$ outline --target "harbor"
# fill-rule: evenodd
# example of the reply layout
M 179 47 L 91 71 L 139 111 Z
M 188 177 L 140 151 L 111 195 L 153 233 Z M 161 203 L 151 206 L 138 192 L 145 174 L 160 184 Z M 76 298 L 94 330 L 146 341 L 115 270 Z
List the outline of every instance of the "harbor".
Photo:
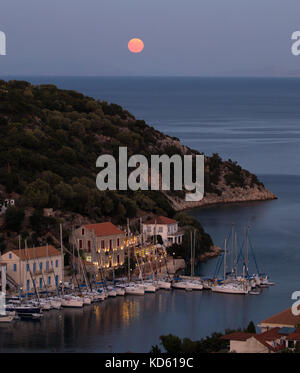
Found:
M 195 274 L 196 255 L 195 257 L 196 237 L 195 231 L 190 231 L 189 275 L 187 275 L 187 259 L 176 259 L 167 253 L 168 241 L 162 238 L 165 226 L 167 232 L 172 232 L 172 237 L 181 240 L 184 234 L 178 227 L 178 223 L 173 219 L 160 216 L 145 223 L 140 220 L 141 232 L 137 236 L 131 233 L 129 219 L 126 232 L 109 223 L 100 223 L 78 228 L 78 238 L 73 230 L 70 236 L 73 250 L 71 258 L 71 274 L 66 275 L 64 255 L 70 251 L 63 244 L 63 228 L 60 224 L 60 251 L 52 245 L 28 248 L 26 239 L 23 247 L 19 237 L 19 249 L 10 251 L 1 256 L 1 289 L 6 298 L 3 304 L 0 322 L 4 325 L 16 320 L 29 321 L 39 321 L 44 317 L 44 313 L 52 310 L 71 309 L 78 309 L 105 302 L 108 298 L 138 296 L 146 296 L 158 292 L 184 291 L 221 293 L 225 295 L 262 295 L 262 289 L 275 285 L 265 273 L 260 273 L 249 236 L 249 227 L 244 227 L 244 241 L 240 247 L 233 224 L 229 237 L 225 238 L 223 251 L 216 264 L 216 268 L 213 276 L 204 278 Z M 250 250 L 257 272 L 250 273 Z M 117 261 L 114 260 L 113 255 L 109 255 L 109 261 L 105 262 L 106 252 L 112 253 L 118 251 Z M 116 239 L 105 240 L 104 237 L 112 237 L 116 235 Z M 151 234 L 152 240 L 147 240 L 147 232 Z M 223 275 L 219 276 L 220 267 L 223 266 Z M 231 248 L 227 248 L 227 242 L 231 239 Z M 79 248 L 88 248 L 81 254 Z M 85 243 L 81 237 L 89 237 Z M 161 244 L 157 243 L 159 235 Z M 87 231 L 93 232 L 87 236 Z M 114 241 L 118 246 L 113 246 Z
M 0 346 L 2 351 L 37 352 L 45 351 L 52 352 L 128 352 L 148 352 L 153 344 L 157 343 L 160 335 L 174 334 L 183 338 L 187 336 L 195 340 L 217 331 L 223 332 L 228 328 L 234 329 L 247 326 L 251 319 L 257 324 L 271 315 L 292 305 L 290 297 L 293 291 L 297 290 L 297 236 L 291 240 L 290 232 L 297 229 L 296 219 L 292 226 L 287 218 L 292 212 L 296 218 L 298 211 L 297 204 L 289 196 L 295 194 L 295 183 L 289 183 L 289 188 L 273 176 L 264 178 L 282 198 L 275 202 L 253 203 L 220 207 L 214 207 L 188 212 L 205 222 L 207 230 L 213 234 L 216 243 L 220 245 L 224 244 L 224 239 L 231 230 L 232 221 L 249 221 L 252 216 L 252 238 L 255 243 L 257 259 L 277 285 L 263 288 L 260 296 L 213 293 L 204 289 L 200 291 L 172 290 L 159 290 L 154 293 L 147 293 L 143 296 L 131 295 L 108 297 L 103 301 L 86 305 L 81 308 L 66 308 L 59 310 L 43 311 L 43 317 L 39 320 L 15 320 L 9 323 L 1 323 Z M 194 269 L 196 277 L 206 278 L 214 275 L 220 257 L 201 263 Z M 281 230 L 276 229 L 279 217 L 281 221 Z M 221 265 L 220 278 L 224 271 Z M 289 260 L 292 255 L 296 260 Z M 257 223 L 253 224 L 254 216 Z M 286 255 L 282 257 L 283 249 Z

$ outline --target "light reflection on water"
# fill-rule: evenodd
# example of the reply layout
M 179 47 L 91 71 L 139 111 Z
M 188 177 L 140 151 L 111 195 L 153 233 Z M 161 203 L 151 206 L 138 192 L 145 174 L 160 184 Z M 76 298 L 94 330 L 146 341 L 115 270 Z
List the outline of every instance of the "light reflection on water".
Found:
M 222 245 L 224 238 L 230 231 L 232 222 L 236 222 L 237 228 L 241 232 L 243 224 L 251 224 L 251 236 L 259 266 L 271 275 L 272 280 L 276 281 L 276 286 L 265 289 L 260 296 L 244 296 L 212 293 L 207 291 L 187 292 L 180 290 L 167 291 L 162 289 L 156 293 L 143 296 L 130 296 L 110 298 L 103 302 L 79 309 L 67 309 L 45 313 L 45 317 L 39 322 L 16 322 L 6 326 L 0 324 L 0 351 L 66 351 L 107 352 L 111 350 L 115 352 L 148 352 L 152 345 L 159 343 L 159 336 L 171 333 L 183 337 L 198 339 L 216 331 L 223 331 L 227 328 L 246 327 L 249 321 L 253 320 L 256 324 L 269 316 L 291 306 L 291 293 L 299 287 L 299 274 L 300 256 L 299 243 L 300 199 L 300 176 L 281 177 L 277 176 L 264 176 L 263 181 L 279 196 L 278 200 L 259 203 L 250 203 L 198 209 L 190 212 L 200 220 L 204 227 L 214 238 L 215 244 Z M 216 258 L 198 266 L 201 275 L 213 275 L 216 264 Z

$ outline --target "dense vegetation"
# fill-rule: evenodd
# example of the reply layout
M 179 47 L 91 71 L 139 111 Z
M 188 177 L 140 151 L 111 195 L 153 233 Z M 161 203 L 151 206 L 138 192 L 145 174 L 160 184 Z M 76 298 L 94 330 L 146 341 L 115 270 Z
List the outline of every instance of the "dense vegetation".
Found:
M 33 86 L 26 81 L 0 81 L 0 198 L 15 198 L 17 202 L 16 207 L 6 210 L 6 229 L 17 232 L 21 229 L 25 211 L 34 209 L 33 215 L 28 223 L 37 235 L 45 233 L 56 221 L 42 217 L 42 208 L 49 207 L 64 212 L 79 214 L 95 221 L 110 219 L 119 224 L 124 224 L 127 218 L 134 218 L 144 212 L 174 217 L 175 212 L 167 197 L 160 192 L 146 191 L 130 192 L 98 191 L 95 184 L 96 176 L 99 171 L 96 167 L 96 159 L 101 154 L 113 154 L 117 160 L 120 146 L 128 146 L 128 156 L 135 154 L 143 154 L 149 159 L 152 154 L 183 154 L 187 152 L 197 153 L 182 146 L 178 139 L 167 136 L 154 129 L 141 120 L 137 120 L 129 113 L 118 105 L 96 100 L 74 91 L 61 90 L 52 85 Z M 255 177 L 231 161 L 223 162 L 216 154 L 206 160 L 205 178 L 206 192 L 222 193 L 218 186 L 221 175 L 226 168 L 226 184 L 234 186 L 243 186 L 243 183 L 259 183 Z M 198 233 L 203 250 L 207 249 L 211 241 L 199 225 Z M 4 237 L 0 235 L 0 244 Z
M 190 259 L 191 251 L 191 243 L 190 232 L 193 231 L 195 232 L 195 256 L 196 260 L 202 254 L 208 250 L 206 249 L 213 245 L 213 242 L 209 234 L 206 233 L 201 225 L 196 218 L 181 212 L 176 214 L 175 218 L 183 228 L 184 232 L 183 241 L 181 245 L 175 244 L 167 248 L 168 254 L 170 255 L 174 255 L 175 258 L 181 258 Z M 189 275 L 190 268 L 188 265 L 185 272 Z
M 242 330 L 241 329 L 235 330 L 226 330 L 224 334 L 222 333 L 214 333 L 210 336 L 201 339 L 197 341 L 192 341 L 191 339 L 187 338 L 180 339 L 180 338 L 171 334 L 164 336 L 160 336 L 160 340 L 161 342 L 162 348 L 158 346 L 159 345 L 152 346 L 151 353 L 161 353 L 163 347 L 163 351 L 170 353 L 206 353 L 227 352 L 229 347 L 229 341 L 220 338 L 223 336 L 232 333 L 236 331 L 244 331 L 250 333 L 257 333 L 253 322 L 251 321 L 246 329 Z

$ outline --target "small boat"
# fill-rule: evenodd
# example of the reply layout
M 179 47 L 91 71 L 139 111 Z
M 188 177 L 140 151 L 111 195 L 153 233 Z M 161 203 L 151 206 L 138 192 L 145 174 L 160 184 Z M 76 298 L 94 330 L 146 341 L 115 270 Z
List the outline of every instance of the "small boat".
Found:
M 166 280 L 158 280 L 157 283 L 158 287 L 162 289 L 171 289 L 171 282 Z
M 115 289 L 113 288 L 109 288 L 108 286 L 107 291 L 107 295 L 110 297 L 116 297 L 117 295 L 117 293 Z
M 172 287 L 176 289 L 186 289 L 188 287 L 186 282 L 184 281 L 180 281 L 182 280 L 178 281 L 172 282 Z
M 261 293 L 261 291 L 259 291 L 251 290 L 251 292 L 250 290 L 248 294 L 253 295 L 260 295 Z
M 143 284 L 139 284 L 137 285 L 143 288 L 144 288 L 145 293 L 152 293 L 156 292 L 156 287 L 153 283 L 149 283 L 145 282 Z
M 113 289 L 115 289 L 117 296 L 124 296 L 125 294 L 125 289 L 120 287 L 116 287 Z
M 9 304 L 7 304 L 5 308 L 7 312 L 8 311 L 12 311 L 11 312 L 15 311 L 18 315 L 21 314 L 35 314 L 42 313 L 42 310 L 40 306 L 36 306 L 28 304 L 27 305 L 17 306 Z
M 61 303 L 62 307 L 75 308 L 82 308 L 83 306 L 83 300 L 79 299 L 81 298 L 70 296 L 66 296 L 62 298 Z
M 14 315 L 0 315 L 0 323 L 7 323 L 13 321 L 15 317 Z
M 224 293 L 231 294 L 247 294 L 248 292 L 248 290 L 246 290 L 242 287 L 237 285 L 229 284 L 222 284 L 220 285 L 214 285 L 211 290 L 214 292 Z
M 37 301 L 33 300 L 28 303 L 36 307 L 42 307 L 40 308 L 44 311 L 50 311 L 48 310 L 52 309 L 51 303 L 49 301 L 43 300 Z
M 203 285 L 200 281 L 194 280 L 188 281 L 189 283 L 189 288 L 191 288 L 193 290 L 201 290 L 203 289 Z
M 82 298 L 84 306 L 85 305 L 90 305 L 92 303 L 92 299 L 88 296 L 83 296 Z
M 203 289 L 203 285 L 200 281 L 194 280 L 183 280 L 181 281 L 173 282 L 172 286 L 175 288 L 179 289 L 192 290 L 201 290 Z
M 145 291 L 143 287 L 138 286 L 134 285 L 128 285 L 130 286 L 126 286 L 125 289 L 126 294 L 135 295 L 144 295 Z
M 61 309 L 61 300 L 59 299 L 54 298 L 50 298 L 49 300 L 51 305 L 53 309 Z

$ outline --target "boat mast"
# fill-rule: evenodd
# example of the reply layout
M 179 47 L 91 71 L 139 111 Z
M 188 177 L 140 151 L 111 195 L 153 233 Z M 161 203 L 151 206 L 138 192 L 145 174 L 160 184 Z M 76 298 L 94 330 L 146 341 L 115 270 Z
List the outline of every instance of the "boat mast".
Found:
M 127 217 L 127 240 L 128 256 L 128 283 L 130 283 L 130 252 L 129 237 L 129 229 L 130 231 L 129 224 L 129 220 Z
M 39 304 L 40 304 L 39 294 L 38 293 L 36 287 L 35 279 L 33 277 L 30 266 L 28 259 L 27 252 L 27 239 L 25 239 L 25 246 L 24 251 L 26 263 L 28 266 L 29 271 L 31 280 L 33 285 L 36 296 Z
M 62 270 L 62 294 L 64 294 L 64 259 L 63 246 L 62 229 L 62 224 L 60 224 L 60 240 L 61 252 L 61 256 L 62 264 L 61 262 Z
M 235 274 L 237 277 L 238 273 L 238 255 L 237 240 L 237 234 L 235 231 Z
M 233 269 L 234 263 L 234 225 L 232 222 L 232 226 L 231 241 L 232 241 L 231 244 L 231 252 L 230 256 L 231 262 L 231 273 L 235 272 L 234 271 L 234 267 Z
M 42 281 L 43 281 L 46 291 L 48 297 L 49 297 L 48 288 L 44 277 L 43 270 L 43 264 L 41 269 L 39 258 L 38 260 L 38 256 L 36 256 L 37 261 L 39 269 L 41 270 Z M 46 249 L 47 251 L 48 247 L 48 245 Z
M 249 227 L 246 228 L 246 224 L 244 228 L 245 236 L 245 264 L 246 276 L 248 273 L 248 229 Z
M 99 267 L 99 271 L 100 273 L 103 285 L 102 287 L 105 294 L 107 295 L 107 288 L 106 281 L 103 268 L 102 261 L 102 257 L 103 259 L 101 252 L 101 244 L 98 252 L 97 246 L 97 242 L 95 232 L 94 230 L 92 231 L 93 247 L 96 252 L 96 256 Z
M 19 280 L 20 278 L 19 285 L 20 283 L 19 288 L 19 295 L 21 300 L 22 288 L 22 282 L 21 267 L 22 263 L 21 250 L 21 237 L 19 234 L 18 239 L 19 246 L 18 244 L 19 254 L 20 261 L 19 268 Z
M 193 246 L 192 235 L 192 231 L 190 231 L 190 235 L 191 249 L 190 263 L 191 265 L 191 276 L 192 278 L 193 266 Z
M 227 252 L 227 248 L 226 250 L 227 243 L 227 239 L 225 239 L 224 246 L 224 281 L 226 278 L 226 270 L 227 262 L 226 263 L 227 256 L 226 258 Z
M 58 284 L 56 284 L 55 272 L 53 264 L 53 262 L 49 256 L 48 242 L 47 245 L 47 254 L 48 262 L 50 263 L 53 275 L 54 283 L 56 287 L 57 293 L 58 297 L 59 295 L 59 291 Z
M 196 230 L 194 230 L 194 234 L 193 249 L 193 277 L 195 273 L 195 251 L 196 235 Z
M 155 241 L 154 251 L 155 255 L 155 268 L 156 276 L 156 280 L 157 282 L 158 272 L 157 257 L 157 223 L 155 219 L 155 237 L 154 235 Z

